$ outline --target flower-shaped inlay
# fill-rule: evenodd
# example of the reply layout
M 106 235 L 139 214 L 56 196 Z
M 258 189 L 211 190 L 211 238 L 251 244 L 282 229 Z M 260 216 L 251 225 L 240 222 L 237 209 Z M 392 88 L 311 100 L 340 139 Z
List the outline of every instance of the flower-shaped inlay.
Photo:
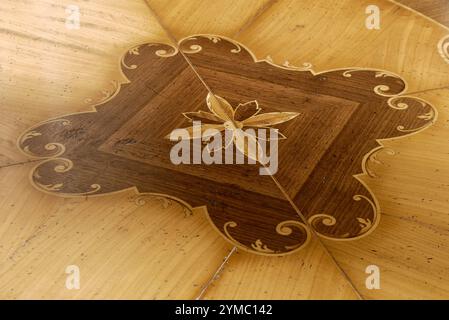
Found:
M 250 101 L 239 105 L 234 109 L 228 101 L 220 96 L 208 93 L 206 100 L 210 112 L 202 111 L 188 112 L 182 113 L 188 120 L 194 123 L 197 121 L 201 124 L 201 137 L 209 139 L 216 135 L 220 131 L 221 137 L 225 143 L 220 147 L 226 149 L 232 142 L 241 153 L 254 160 L 259 160 L 263 149 L 259 143 L 259 139 L 265 140 L 284 139 L 286 138 L 279 130 L 272 128 L 272 126 L 286 122 L 298 116 L 298 112 L 274 112 L 262 113 L 257 100 Z M 245 131 L 246 128 L 261 129 L 268 129 L 272 130 L 271 134 L 258 135 L 255 131 Z M 193 126 L 182 129 L 190 133 L 184 137 L 190 139 L 195 138 Z M 227 130 L 228 134 L 224 134 Z M 254 148 L 249 147 L 254 145 Z

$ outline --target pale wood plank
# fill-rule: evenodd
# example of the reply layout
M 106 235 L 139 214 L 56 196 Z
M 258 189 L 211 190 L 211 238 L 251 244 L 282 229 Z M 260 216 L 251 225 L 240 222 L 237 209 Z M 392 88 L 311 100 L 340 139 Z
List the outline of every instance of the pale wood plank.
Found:
M 1 168 L 0 212 L 2 212 L 0 224 L 1 261 L 0 266 L 0 297 L 11 299 L 99 298 L 172 299 L 177 298 L 194 299 L 230 249 L 230 245 L 211 227 L 202 210 L 194 210 L 193 215 L 186 214 L 181 206 L 174 202 L 167 203 L 147 196 L 145 204 L 137 202 L 134 190 L 109 196 L 65 199 L 44 194 L 33 189 L 27 181 L 30 165 Z M 81 273 L 81 290 L 66 290 L 65 285 L 66 277 L 65 270 L 68 265 L 78 265 Z
M 168 43 L 168 37 L 142 1 L 114 1 L 98 0 L 94 1 L 68 0 L 55 2 L 50 0 L 38 1 L 20 1 L 6 0 L 0 2 L 0 10 L 2 14 L 2 29 L 0 33 L 0 157 L 0 166 L 16 163 L 26 159 L 17 151 L 15 145 L 17 137 L 26 129 L 40 121 L 61 115 L 91 109 L 84 99 L 91 98 L 96 101 L 104 95 L 99 91 L 111 88 L 111 80 L 123 82 L 123 77 L 119 71 L 119 61 L 123 53 L 135 44 L 150 41 Z M 70 30 L 65 27 L 65 20 L 68 14 L 64 11 L 68 5 L 78 5 L 80 10 L 80 30 Z
M 243 252 L 239 252 L 231 257 L 221 276 L 206 292 L 205 299 L 357 299 L 357 295 L 320 245 L 317 240 L 313 240 L 308 246 L 296 254 L 280 257 L 273 257 L 259 256 Z
M 243 1 L 235 0 L 220 0 L 216 1 L 198 0 L 180 0 L 167 5 L 167 1 L 161 0 L 147 0 L 152 10 L 159 18 L 161 22 L 177 40 L 182 38 L 196 34 L 215 34 L 228 36 L 232 37 L 238 33 L 242 27 L 251 24 L 253 20 L 257 18 L 258 14 L 263 12 L 275 2 L 272 0 L 247 0 Z
M 365 0 L 361 1 L 347 0 L 321 0 L 305 2 L 290 0 L 284 0 L 276 3 L 267 10 L 236 38 L 251 49 L 260 60 L 269 56 L 277 63 L 281 64 L 287 61 L 292 65 L 301 66 L 305 63 L 311 63 L 315 72 L 338 68 L 359 67 L 381 69 L 400 74 L 409 83 L 409 92 L 419 90 L 449 86 L 449 66 L 441 57 L 437 49 L 438 42 L 448 33 L 448 29 L 416 13 L 385 0 Z M 376 5 L 380 8 L 381 20 L 380 30 L 369 30 L 365 27 L 366 9 L 368 5 Z
M 403 218 L 392 216 L 384 212 L 379 225 L 375 231 L 365 238 L 355 241 L 341 242 L 325 241 L 332 253 L 358 289 L 365 299 L 447 299 L 449 295 L 449 250 L 448 246 L 449 234 L 448 230 L 435 229 L 428 225 L 407 220 Z M 365 272 L 368 265 L 377 265 L 380 270 L 380 289 L 366 289 L 365 282 L 368 276 Z

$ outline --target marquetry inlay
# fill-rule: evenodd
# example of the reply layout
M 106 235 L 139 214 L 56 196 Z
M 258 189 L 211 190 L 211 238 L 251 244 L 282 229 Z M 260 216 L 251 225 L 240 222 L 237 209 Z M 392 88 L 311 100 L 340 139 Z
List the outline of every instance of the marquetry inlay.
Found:
M 143 44 L 131 49 L 122 57 L 121 70 L 130 82 L 120 85 L 115 82 L 98 97 L 87 101 L 96 104 L 92 111 L 68 115 L 36 125 L 19 138 L 19 148 L 28 155 L 42 159 L 31 174 L 33 185 L 45 192 L 65 196 L 108 194 L 131 188 L 140 193 L 166 195 L 192 207 L 205 206 L 212 225 L 227 239 L 237 246 L 256 253 L 269 254 L 287 254 L 304 247 L 310 237 L 309 224 L 323 237 L 341 240 L 355 239 L 372 232 L 379 220 L 379 205 L 374 195 L 359 177 L 364 174 L 376 178 L 375 165 L 385 157 L 394 156 L 394 150 L 382 147 L 382 140 L 412 134 L 432 124 L 437 116 L 434 108 L 424 101 L 404 94 L 407 84 L 397 75 L 381 70 L 353 68 L 314 72 L 308 63 L 298 68 L 289 64 L 277 65 L 268 59 L 259 60 L 241 44 L 219 36 L 201 35 L 180 40 L 179 46 L 204 82 L 200 81 L 178 49 L 166 44 Z M 274 177 L 282 189 L 268 176 L 259 175 L 259 166 L 247 164 L 173 164 L 169 158 L 174 142 L 166 138 L 176 128 L 188 128 L 195 119 L 215 128 L 267 127 L 279 129 L 279 168 Z M 286 197 L 290 198 L 308 221 L 303 221 Z M 238 138 L 235 143 L 224 147 L 238 147 Z

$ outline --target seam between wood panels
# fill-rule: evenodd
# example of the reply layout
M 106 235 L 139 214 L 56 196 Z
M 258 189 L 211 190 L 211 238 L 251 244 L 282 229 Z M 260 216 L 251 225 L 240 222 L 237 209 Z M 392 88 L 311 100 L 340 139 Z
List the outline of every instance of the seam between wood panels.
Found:
M 402 94 L 398 95 L 400 96 L 413 95 L 424 93 L 440 90 L 449 89 L 449 86 L 441 86 L 443 87 L 439 87 L 426 89 L 416 91 L 406 92 Z
M 232 255 L 237 252 L 237 248 L 235 245 L 225 257 L 220 265 L 210 279 L 202 287 L 200 292 L 195 299 L 195 300 L 199 300 L 203 299 L 203 298 L 206 293 L 208 289 L 220 276 L 224 270 L 225 267 Z
M 294 203 L 288 194 L 283 187 L 276 178 L 272 175 L 270 175 L 272 179 L 278 188 L 283 194 L 286 199 L 290 204 L 303 221 L 309 228 L 314 237 L 317 238 L 318 242 L 325 252 L 330 258 L 339 272 L 350 286 L 360 300 L 364 299 L 361 294 L 347 274 L 340 265 L 327 247 L 311 225 L 299 209 Z M 249 28 L 252 24 L 256 22 L 258 18 L 275 4 L 278 1 L 276 0 L 268 2 L 264 7 L 264 10 L 259 12 L 241 28 L 231 37 L 235 39 L 243 30 L 244 30 Z
M 395 0 L 388 0 L 389 2 L 394 4 L 405 9 L 410 11 L 417 15 L 422 17 L 431 22 L 438 25 L 444 29 L 448 31 L 449 31 L 449 26 L 447 26 L 440 22 L 424 14 L 413 8 L 402 3 L 400 3 Z
M 364 299 L 362 295 L 350 278 L 338 262 L 334 256 L 314 229 L 299 209 L 294 203 L 283 187 L 275 177 L 271 176 L 278 188 L 289 202 L 293 208 L 310 229 L 313 235 L 317 238 L 319 243 L 323 248 L 327 255 L 328 255 L 342 275 L 349 284 L 358 297 L 358 298 L 362 300 Z M 278 0 L 273 0 L 268 2 L 232 36 L 233 40 L 245 30 L 249 28 L 260 16 L 271 8 Z M 449 31 L 449 27 L 431 18 L 412 8 L 397 2 L 394 0 L 388 0 L 388 1 L 414 13 L 419 16 L 423 17 L 429 21 L 438 25 Z M 444 87 L 430 88 L 428 89 L 404 93 L 407 95 L 429 92 L 449 88 L 449 86 L 442 86 Z M 190 66 L 194 69 L 196 74 L 201 78 L 195 70 L 193 65 L 189 62 Z M 209 87 L 207 87 L 209 91 L 211 91 Z M 189 59 L 184 56 L 187 60 Z
M 247 29 L 256 21 L 257 21 L 260 16 L 267 11 L 275 4 L 276 4 L 278 0 L 269 0 L 251 17 L 242 25 L 237 32 L 233 34 L 233 39 L 237 38 L 243 31 Z
M 150 5 L 147 0 L 143 0 L 145 3 L 149 11 L 153 16 L 177 49 L 198 79 L 211 94 L 213 94 L 211 90 L 196 70 L 190 61 L 182 51 L 179 47 L 177 40 L 163 23 L 159 16 L 156 13 Z M 228 254 L 224 257 L 223 261 L 209 279 L 202 287 L 201 291 L 199 293 L 195 298 L 195 300 L 201 300 L 204 296 L 209 288 L 218 278 L 223 271 L 230 258 L 234 255 L 238 248 L 235 245 Z
M 24 165 L 31 163 L 35 163 L 39 161 L 41 161 L 41 159 L 33 159 L 29 160 L 23 161 L 11 163 L 4 165 L 0 165 L 0 170 L 6 168 L 15 166 Z
M 322 240 L 304 216 L 299 210 L 290 198 L 284 189 L 275 178 L 271 175 L 274 182 L 278 188 L 283 194 L 286 199 L 298 215 L 309 228 L 311 230 L 312 234 L 316 238 L 339 272 L 343 277 L 360 300 L 364 299 L 363 297 L 349 277 L 339 264 Z M 160 18 L 153 9 L 147 0 L 144 1 L 150 12 L 154 17 L 178 50 L 195 74 L 208 91 L 213 94 L 210 88 L 197 71 L 187 56 L 182 51 L 179 47 L 178 41 L 164 24 Z M 203 287 L 197 299 L 201 299 L 206 293 L 208 289 L 218 277 L 223 270 L 230 257 L 236 252 L 237 248 L 235 246 L 225 258 L 223 262 L 219 267 L 214 274 Z M 233 38 L 254 23 L 257 19 L 256 17 L 255 19 L 251 19 L 236 33 L 232 36 Z M 255 14 L 259 17 L 264 12 L 268 10 L 277 0 L 268 2 L 269 5 L 264 6 L 265 9 Z
M 22 251 L 29 246 L 30 246 L 32 241 L 34 241 L 44 232 L 49 228 L 49 222 L 54 221 L 52 220 L 58 219 L 59 215 L 54 216 L 50 215 L 37 225 L 37 226 L 30 234 L 12 249 L 12 252 L 7 254 L 5 258 L 5 263 L 6 269 L 0 269 L 1 273 L 0 274 L 0 278 L 4 276 L 9 270 L 12 267 L 19 262 L 20 258 L 16 261 L 16 256 Z M 6 265 L 6 263 L 10 263 L 11 261 L 12 265 Z
M 279 182 L 273 175 L 270 175 L 280 191 L 281 191 L 290 204 L 303 221 L 309 228 L 311 232 L 321 246 L 325 252 L 329 257 L 345 280 L 348 282 L 351 288 L 357 296 L 359 300 L 364 300 L 364 299 L 360 292 L 350 278 L 327 247 L 321 238 L 293 201 Z

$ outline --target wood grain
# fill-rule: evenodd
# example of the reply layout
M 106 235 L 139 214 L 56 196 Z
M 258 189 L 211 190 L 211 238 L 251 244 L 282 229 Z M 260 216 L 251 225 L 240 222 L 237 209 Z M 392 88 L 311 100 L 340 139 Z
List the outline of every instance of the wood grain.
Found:
M 419 134 L 393 141 L 386 142 L 385 147 L 395 152 L 381 156 L 375 167 L 376 177 L 364 177 L 364 180 L 378 197 L 383 214 L 379 226 L 370 236 L 352 243 L 326 243 L 364 296 L 374 299 L 446 299 L 449 294 L 447 245 L 449 241 L 448 229 L 449 225 L 449 188 L 449 173 L 447 165 L 449 158 L 447 139 L 449 135 L 449 89 L 440 89 L 421 93 L 416 95 L 439 108 L 439 119 L 433 126 Z M 364 269 L 371 264 L 379 265 L 381 272 L 381 290 L 367 290 L 364 284 Z
M 393 157 L 386 154 L 379 156 L 382 164 L 375 166 L 376 173 L 380 176 L 375 179 L 365 179 L 375 193 L 379 195 L 382 211 L 386 212 L 386 217 L 382 220 L 378 231 L 363 240 L 345 244 L 332 242 L 333 252 L 365 297 L 376 299 L 389 298 L 447 298 L 448 285 L 446 279 L 447 264 L 445 256 L 445 239 L 444 231 L 447 227 L 447 198 L 445 164 L 448 163 L 445 152 L 448 133 L 440 129 L 446 122 L 443 108 L 447 107 L 447 95 L 442 91 L 435 90 L 419 96 L 437 107 L 441 115 L 436 127 L 412 137 L 391 142 L 396 151 Z M 265 43 L 266 48 L 271 48 L 257 56 L 262 59 L 266 54 L 282 55 L 280 59 L 275 59 L 279 64 L 285 60 L 300 66 L 305 59 L 295 60 L 307 46 L 299 41 L 292 41 L 291 31 L 295 30 L 292 23 L 288 25 L 289 12 L 293 11 L 291 6 L 279 10 L 273 9 L 273 15 L 266 20 L 274 26 L 285 26 L 290 33 L 284 37 L 285 42 L 281 42 L 282 38 L 272 27 L 255 28 L 254 32 L 248 31 L 248 41 L 259 39 L 261 30 L 270 30 L 273 37 Z M 381 267 L 382 290 L 366 290 L 364 283 L 366 277 L 365 268 L 373 262 Z M 412 72 L 417 72 L 423 66 L 422 61 L 408 70 L 401 70 L 412 75 L 413 81 L 417 80 L 426 84 L 425 88 L 435 88 L 426 67 L 423 76 L 413 76 Z M 438 40 L 436 39 L 427 45 L 427 52 L 435 57 L 431 60 L 439 59 L 437 50 L 433 51 Z M 407 11 L 400 10 L 401 14 L 415 19 L 415 23 L 427 25 L 424 20 Z M 392 46 L 389 56 L 404 57 L 395 50 Z M 226 295 L 226 283 L 220 282 L 221 293 Z M 359 53 L 351 50 L 346 51 L 352 58 Z M 246 292 L 258 287 L 254 284 L 250 284 Z M 389 214 L 393 214 L 400 219 L 391 220 Z M 253 266 L 250 262 L 244 260 L 243 265 Z M 427 240 L 416 243 L 416 237 Z M 431 93 L 437 94 L 440 98 L 431 97 Z M 289 47 L 297 49 L 286 53 Z M 320 58 L 323 52 L 312 56 Z M 377 53 L 378 49 L 371 52 Z M 412 48 L 409 52 L 416 50 Z
M 5 0 L 0 3 L 0 10 L 2 14 L 2 26 L 0 32 L 0 48 L 1 52 L 0 71 L 0 166 L 9 165 L 26 160 L 16 147 L 16 138 L 27 128 L 37 122 L 64 114 L 88 110 L 90 105 L 84 101 L 90 97 L 90 103 L 94 103 L 103 97 L 102 91 L 113 90 L 113 81 L 120 82 L 125 81 L 117 68 L 118 59 L 129 47 L 147 40 L 160 41 L 170 43 L 165 33 L 142 1 L 111 1 L 98 0 L 89 2 L 81 1 L 22 1 Z M 65 11 L 68 5 L 77 5 L 80 9 L 80 30 L 70 30 L 65 27 L 65 22 L 68 15 Z
M 370 236 L 354 242 L 336 243 L 326 241 L 326 244 L 364 298 L 369 299 L 446 299 L 449 295 L 448 258 L 448 236 L 447 227 L 418 223 L 412 219 L 402 217 L 390 216 L 386 211 L 382 218 L 382 222 Z M 380 289 L 366 289 L 365 282 L 367 277 L 366 268 L 371 265 L 379 266 L 380 278 Z
M 444 25 L 449 27 L 449 2 L 445 0 L 397 0 L 397 2 L 402 4 L 440 23 Z
M 136 299 L 194 299 L 230 249 L 229 245 L 211 228 L 203 210 L 188 211 L 176 202 L 163 198 L 146 195 L 136 195 L 134 191 L 123 192 L 110 197 L 82 198 L 65 199 L 46 195 L 27 186 L 30 165 L 0 169 L 2 187 L 0 201 L 1 222 L 0 237 L 1 241 L 0 254 L 0 298 L 5 299 L 86 299 L 90 298 L 105 299 L 131 298 Z M 68 290 L 65 286 L 67 275 L 65 271 L 70 264 L 80 267 L 80 290 Z
M 409 85 L 408 90 L 410 92 L 449 86 L 449 65 L 440 56 L 436 48 L 439 41 L 448 34 L 448 30 L 416 13 L 388 1 L 376 0 L 355 1 L 351 0 L 337 1 L 320 0 L 306 3 L 291 1 L 279 1 L 267 10 L 247 28 L 240 33 L 235 39 L 247 45 L 260 60 L 269 55 L 279 65 L 287 61 L 293 65 L 300 66 L 304 63 L 311 63 L 316 72 L 337 68 L 360 67 L 387 70 L 401 75 Z M 380 9 L 382 19 L 380 30 L 370 30 L 365 27 L 366 14 L 365 10 L 368 5 L 377 5 Z
M 448 193 L 449 169 L 446 165 L 449 161 L 449 147 L 446 140 L 449 135 L 449 88 L 424 92 L 415 95 L 438 107 L 439 113 L 439 120 L 431 127 L 417 135 L 410 136 L 399 140 L 393 140 L 385 142 L 385 146 L 396 153 L 383 156 L 374 168 L 378 177 L 367 177 L 366 181 L 378 195 L 384 209 L 388 213 L 414 222 L 437 226 L 444 228 L 448 227 Z
M 243 252 L 239 252 L 231 258 L 220 277 L 206 292 L 205 299 L 322 299 L 357 299 L 355 293 L 316 240 L 312 240 L 309 246 L 296 254 L 282 257 L 264 257 L 253 255 Z
M 244 1 L 234 0 L 222 1 L 188 0 L 179 0 L 168 5 L 166 1 L 162 0 L 146 0 L 152 10 L 159 18 L 162 25 L 178 40 L 191 35 L 204 33 L 209 34 L 215 34 L 233 37 L 237 33 L 246 26 L 251 24 L 255 19 L 276 1 L 270 0 L 248 0 Z

